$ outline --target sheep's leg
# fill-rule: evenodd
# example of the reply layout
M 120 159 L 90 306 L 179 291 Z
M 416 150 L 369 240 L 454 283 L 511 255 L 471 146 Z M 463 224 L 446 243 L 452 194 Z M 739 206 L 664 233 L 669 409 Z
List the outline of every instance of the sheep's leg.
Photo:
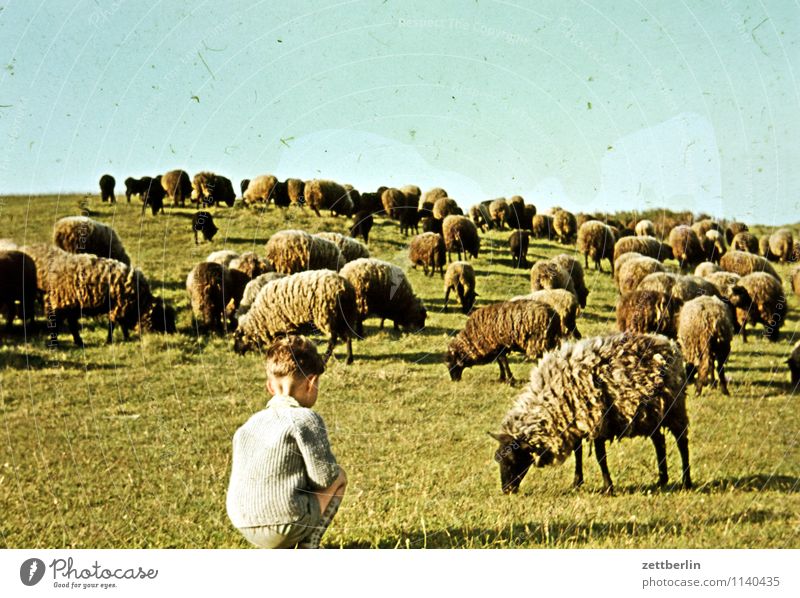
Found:
M 106 344 L 111 344 L 113 341 L 113 330 L 114 324 L 110 319 L 108 322 L 108 331 L 107 335 Z
M 199 244 L 198 239 L 197 229 L 195 227 L 194 232 L 195 245 Z
M 13 301 L 10 301 L 7 306 L 6 317 L 6 331 L 10 331 L 12 328 L 16 313 L 16 309 Z
M 443 309 L 447 309 L 450 291 L 451 290 L 449 286 L 446 289 L 445 293 Z
M 658 485 L 662 487 L 666 485 L 668 481 L 668 473 L 666 455 L 665 437 L 662 431 L 658 429 L 650 436 L 654 445 L 656 453 L 657 463 L 659 474 Z
M 352 343 L 352 338 L 348 336 L 346 340 L 347 358 L 346 365 L 352 365 L 354 358 L 353 359 Z
M 722 394 L 727 396 L 730 394 L 727 385 L 727 381 L 725 375 L 725 364 L 730 352 L 730 344 L 726 342 L 724 346 L 719 347 L 716 355 L 717 367 L 717 373 Z
M 682 481 L 684 489 L 689 489 L 692 487 L 692 483 L 690 473 L 688 440 L 688 431 L 685 427 L 683 430 L 677 430 L 672 427 L 671 432 L 676 439 L 681 459 L 683 473 L 682 474 Z
M 506 374 L 505 370 L 503 366 L 503 356 L 502 355 L 498 356 L 497 361 L 500 371 L 500 376 L 499 381 L 501 382 L 505 382 L 506 380 Z
M 329 340 L 327 349 L 323 358 L 324 363 L 328 364 L 327 363 L 331 356 L 333 352 L 334 348 L 336 344 L 337 338 L 336 334 L 332 334 L 330 340 Z
M 583 460 L 582 441 L 579 441 L 574 450 L 575 464 L 575 469 L 573 487 L 577 489 L 584 483 L 583 470 Z
M 585 265 L 584 267 L 587 271 L 588 269 L 588 254 L 584 254 Z
M 67 317 L 67 319 L 69 330 L 73 337 L 74 343 L 79 347 L 83 347 L 84 344 L 80 335 L 80 329 L 78 319 L 75 315 Z
M 607 463 L 605 440 L 601 439 L 595 439 L 594 443 L 596 458 L 601 470 L 603 479 L 604 487 L 603 491 L 607 494 L 613 494 L 613 485 Z

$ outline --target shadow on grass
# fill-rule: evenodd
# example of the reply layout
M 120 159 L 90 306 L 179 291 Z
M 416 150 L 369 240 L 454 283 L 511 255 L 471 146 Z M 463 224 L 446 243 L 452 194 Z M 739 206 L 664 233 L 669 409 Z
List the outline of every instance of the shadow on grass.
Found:
M 120 368 L 120 365 L 108 364 L 101 364 L 90 362 L 80 362 L 60 359 L 56 357 L 52 358 L 45 358 L 38 354 L 11 353 L 9 354 L 3 354 L 0 360 L 0 367 L 5 368 L 21 370 L 29 369 L 34 370 L 44 370 L 50 368 L 61 368 L 79 370 L 112 370 Z
M 430 364 L 442 364 L 443 371 L 446 375 L 443 358 L 444 350 L 439 351 L 399 353 L 394 352 L 380 353 L 372 352 L 368 354 L 362 354 L 357 352 L 357 344 L 354 348 L 354 356 L 356 361 L 400 361 L 409 363 Z
M 786 475 L 755 474 L 748 476 L 714 480 L 701 485 L 695 491 L 707 494 L 713 494 L 737 491 L 775 491 L 785 493 L 800 493 L 800 478 Z

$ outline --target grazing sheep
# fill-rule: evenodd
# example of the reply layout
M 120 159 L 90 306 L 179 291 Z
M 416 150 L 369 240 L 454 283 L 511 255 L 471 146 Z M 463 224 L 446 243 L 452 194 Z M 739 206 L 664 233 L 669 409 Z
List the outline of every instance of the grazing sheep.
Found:
M 588 268 L 588 261 L 590 257 L 593 261 L 596 269 L 602 272 L 601 260 L 605 259 L 609 260 L 612 273 L 614 270 L 614 248 L 616 241 L 616 237 L 611 227 L 597 220 L 590 220 L 581 225 L 578 232 L 577 243 L 578 252 L 584 255 L 585 261 L 584 267 Z
M 395 330 L 401 327 L 406 331 L 416 332 L 424 327 L 427 312 L 421 300 L 415 295 L 410 283 L 401 268 L 384 261 L 368 258 L 363 258 L 348 263 L 341 271 L 341 276 L 350 282 L 355 290 L 355 298 L 358 314 L 357 333 L 363 337 L 363 321 L 372 316 L 381 318 L 381 328 L 385 319 L 393 320 Z
M 552 216 L 545 214 L 536 214 L 532 217 L 531 230 L 534 237 L 538 239 L 544 239 L 551 240 L 553 236 L 553 220 Z
M 373 215 L 382 215 L 383 211 L 382 200 L 382 194 L 388 188 L 384 186 L 380 186 L 375 192 L 369 192 L 361 193 L 359 202 L 358 209 L 365 211 Z
M 323 238 L 313 236 L 303 231 L 290 229 L 277 232 L 272 235 L 266 245 L 266 257 L 276 271 L 283 274 L 291 274 L 307 270 L 328 269 L 338 271 L 344 266 L 345 260 L 336 244 Z
M 396 220 L 399 219 L 399 212 L 405 205 L 406 201 L 406 197 L 400 189 L 392 188 L 386 188 L 381 195 L 381 201 L 386 217 Z
M 226 267 L 230 267 L 231 262 L 240 257 L 237 252 L 230 250 L 219 250 L 211 253 L 207 256 L 205 261 L 217 263 Z
M 268 347 L 275 338 L 288 334 L 306 334 L 318 330 L 330 337 L 324 358 L 326 362 L 330 358 L 338 339 L 345 339 L 347 348 L 347 365 L 353 363 L 352 338 L 358 318 L 355 301 L 355 291 L 348 281 L 333 271 L 324 269 L 297 273 L 267 283 L 259 292 L 251 307 L 239 320 L 239 325 L 234 334 L 234 351 L 243 356 L 248 351 Z
M 695 232 L 700 240 L 707 235 L 705 234 L 711 230 L 718 231 L 721 235 L 723 232 L 722 226 L 717 222 L 711 219 L 705 218 L 693 223 L 691 227 Z
M 641 257 L 648 257 L 636 252 L 628 252 L 620 255 L 619 259 L 614 261 L 613 279 L 615 286 L 619 287 L 619 274 L 620 270 L 625 263 L 630 260 Z
M 745 329 L 748 322 L 753 324 L 762 323 L 764 326 L 766 338 L 774 342 L 779 339 L 779 331 L 785 320 L 788 307 L 780 280 L 764 272 L 754 272 L 741 277 L 737 285 L 745 290 L 751 301 L 749 308 L 736 307 L 737 317 L 743 341 L 746 341 L 746 333 Z
M 514 301 L 528 299 L 538 301 L 549 306 L 558 314 L 561 325 L 561 335 L 565 338 L 571 336 L 578 340 L 583 337 L 578 329 L 576 321 L 579 313 L 579 306 L 578 301 L 574 294 L 564 289 L 542 289 L 526 295 L 514 297 L 510 300 Z
M 553 215 L 552 226 L 556 237 L 559 243 L 564 244 L 574 244 L 577 233 L 577 220 L 573 214 L 565 210 L 559 210 Z
M 134 195 L 139 195 L 143 198 L 144 194 L 148 188 L 152 177 L 143 177 L 142 179 L 138 179 L 131 177 L 127 177 L 124 182 L 126 190 L 125 193 L 127 202 L 130 203 L 131 197 Z
M 573 281 L 572 276 L 561 266 L 553 260 L 540 260 L 532 266 L 530 274 L 531 286 L 531 292 L 546 289 L 565 289 L 577 297 L 577 293 Z
M 655 237 L 656 231 L 655 225 L 652 221 L 645 219 L 638 221 L 635 227 L 635 235 L 642 237 Z
M 419 212 L 415 206 L 406 206 L 399 209 L 398 215 L 400 226 L 400 231 L 405 237 L 413 231 L 415 235 L 419 232 L 418 227 L 421 216 L 421 212 Z
M 24 325 L 34 322 L 34 303 L 37 296 L 37 273 L 35 261 L 24 252 L 14 249 L 9 250 L 0 250 L 0 313 L 6 313 L 6 329 L 11 330 L 14 319 L 18 314 Z M 15 303 L 19 301 L 19 310 Z
M 720 260 L 720 266 L 723 270 L 745 276 L 753 272 L 765 272 L 773 276 L 777 280 L 781 280 L 776 271 L 766 258 L 751 253 L 733 250 L 735 251 L 728 251 Z
M 639 333 L 657 333 L 674 339 L 677 331 L 676 320 L 683 302 L 674 299 L 669 295 L 659 291 L 638 289 L 622 294 L 619 298 L 616 305 L 616 319 L 617 327 L 620 332 Z
M 119 237 L 114 229 L 104 223 L 82 216 L 60 218 L 54 225 L 53 232 L 53 243 L 58 247 L 70 253 L 80 253 L 93 254 L 122 262 L 126 265 L 130 265 L 130 259 L 125 250 Z
M 229 178 L 206 171 L 202 171 L 194 175 L 192 182 L 192 190 L 191 199 L 193 203 L 202 203 L 204 207 L 209 207 L 223 203 L 230 207 L 234 206 L 236 195 L 232 183 Z
M 789 229 L 781 228 L 771 234 L 768 241 L 770 253 L 775 256 L 778 261 L 782 262 L 786 262 L 791 260 L 794 246 L 794 242 L 792 233 Z
M 704 258 L 713 263 L 718 263 L 721 257 L 727 250 L 726 244 L 722 235 L 718 230 L 710 230 L 705 233 L 706 236 L 700 237 L 701 245 L 703 250 Z
M 276 207 L 283 208 L 288 208 L 292 202 L 289 194 L 288 181 L 276 181 L 272 193 L 272 199 Z
M 149 205 L 151 212 L 154 217 L 160 212 L 164 213 L 164 200 L 166 196 L 166 192 L 163 187 L 161 175 L 154 178 L 148 177 L 144 177 L 140 180 L 144 183 L 144 188 L 143 192 L 140 196 L 143 202 L 142 209 L 142 216 Z
M 197 211 L 192 218 L 192 227 L 194 235 L 195 244 L 199 244 L 198 236 L 198 232 L 202 233 L 203 237 L 207 242 L 211 242 L 213 238 L 218 231 L 219 230 L 214 223 L 212 215 L 207 211 Z
M 745 252 L 749 252 L 755 254 L 759 254 L 759 238 L 747 231 L 743 231 L 736 234 L 730 243 L 730 249 Z
M 448 254 L 448 260 L 452 262 L 451 252 L 455 251 L 458 255 L 458 259 L 462 260 L 462 251 L 466 259 L 467 254 L 471 255 L 473 258 L 477 258 L 480 250 L 480 238 L 477 228 L 474 223 L 464 216 L 454 215 L 450 215 L 445 217 L 442 223 L 442 234 Z
M 515 195 L 507 200 L 508 210 L 506 221 L 510 228 L 515 229 L 525 229 L 526 218 L 525 215 L 525 205 L 524 200 L 521 196 Z
M 422 194 L 421 190 L 418 186 L 414 185 L 406 185 L 400 188 L 400 189 L 406 197 L 406 201 L 404 205 L 410 207 L 417 209 Z
M 245 274 L 248 280 L 265 273 L 273 271 L 271 264 L 266 260 L 260 257 L 255 252 L 249 251 L 243 253 L 229 262 L 229 267 Z
M 655 272 L 644 277 L 637 286 L 637 290 L 649 290 L 661 292 L 681 301 L 686 302 L 699 296 L 708 295 L 719 296 L 718 289 L 713 284 L 702 278 L 690 275 L 682 275 L 665 272 Z
M 722 270 L 718 264 L 708 261 L 700 263 L 695 269 L 694 275 L 705 279 L 709 275 Z
M 669 234 L 668 242 L 672 249 L 674 258 L 678 261 L 682 270 L 692 267 L 704 260 L 703 250 L 698 235 L 690 226 L 684 225 L 679 225 L 672 229 Z
M 294 205 L 303 205 L 305 202 L 304 191 L 305 183 L 301 179 L 293 178 L 287 178 L 286 181 L 287 192 L 289 197 L 290 203 Z
M 475 300 L 478 295 L 475 290 L 476 286 L 476 278 L 474 268 L 468 262 L 460 261 L 450 263 L 444 277 L 444 288 L 445 292 L 444 301 L 444 308 L 446 311 L 448 303 L 450 292 L 454 290 L 460 301 L 462 313 L 467 314 L 473 309 Z
M 438 234 L 442 234 L 443 230 L 443 221 L 435 218 L 432 216 L 426 216 L 421 218 L 420 222 L 423 232 L 433 232 Z
M 790 285 L 794 294 L 800 296 L 800 266 L 796 266 L 791 269 L 789 276 Z
M 342 215 L 349 217 L 354 212 L 354 203 L 347 191 L 343 186 L 333 181 L 327 180 L 316 179 L 305 182 L 304 190 L 305 200 L 309 207 L 314 211 L 317 216 L 321 216 L 320 209 L 326 209 L 330 210 L 332 215 Z
M 488 203 L 482 202 L 471 207 L 469 211 L 469 217 L 481 232 L 485 232 L 493 228 L 493 222 L 492 222 L 488 207 Z
M 99 182 L 101 201 L 104 202 L 116 203 L 116 200 L 114 192 L 115 186 L 115 178 L 111 175 L 105 174 L 100 177 Z
M 353 238 L 334 232 L 321 232 L 313 235 L 313 236 L 330 241 L 338 247 L 345 261 L 348 262 L 361 258 L 366 258 L 370 257 L 369 249 L 362 243 Z
M 243 200 L 247 189 L 248 189 L 251 179 L 242 179 L 240 183 L 240 190 L 242 198 Z
M 618 280 L 620 292 L 624 294 L 637 289 L 641 281 L 647 276 L 655 272 L 664 272 L 665 269 L 662 263 L 653 258 L 642 256 L 641 257 L 629 259 L 619 267 Z
M 559 254 L 550 259 L 557 264 L 570 274 L 579 304 L 581 308 L 585 308 L 589 292 L 585 284 L 584 271 L 578 260 L 572 256 L 567 254 Z
M 243 194 L 243 202 L 246 206 L 261 205 L 268 205 L 272 197 L 275 186 L 279 180 L 274 175 L 268 174 L 260 175 L 252 179 Z
M 536 215 L 537 211 L 535 206 L 531 204 L 526 204 L 524 207 L 522 220 L 520 223 L 520 228 L 529 231 L 534 232 L 533 221 Z
M 687 383 L 696 378 L 696 392 L 699 397 L 704 386 L 714 383 L 714 367 L 715 361 L 722 394 L 729 395 L 724 369 L 725 363 L 730 353 L 730 347 L 734 334 L 734 323 L 729 307 L 717 297 L 700 296 L 685 303 L 680 312 L 677 334 L 677 339 L 682 351 L 687 369 Z
M 369 234 L 373 225 L 374 220 L 371 212 L 367 210 L 362 210 L 355 213 L 354 218 L 354 222 L 350 229 L 350 236 L 354 238 L 361 236 L 366 244 L 369 242 Z
M 748 231 L 749 227 L 745 224 L 740 222 L 731 222 L 728 226 L 725 231 L 725 237 L 728 244 L 732 246 L 733 240 L 739 233 Z
M 511 234 L 508 241 L 511 253 L 513 267 L 520 268 L 528 268 L 528 263 L 527 256 L 529 245 L 529 234 L 527 231 L 515 230 Z
M 561 333 L 561 323 L 558 315 L 549 305 L 528 298 L 515 301 L 506 301 L 477 309 L 470 314 L 464 328 L 452 340 L 445 355 L 445 361 L 452 381 L 460 381 L 465 368 L 497 361 L 500 369 L 500 382 L 514 380 L 506 356 L 511 351 L 523 352 L 531 361 L 559 344 Z
M 710 273 L 703 277 L 716 288 L 720 297 L 730 300 L 734 293 L 734 289 L 738 284 L 741 277 L 737 274 L 720 270 L 722 271 Z
M 245 287 L 235 315 L 239 318 L 250 309 L 261 289 L 269 282 L 286 276 L 275 272 L 269 272 L 259 275 L 250 280 Z
M 433 205 L 432 212 L 433 217 L 439 220 L 443 220 L 447 217 L 453 215 L 461 215 L 461 210 L 460 208 L 454 199 L 447 197 L 437 199 Z
M 777 256 L 771 252 L 770 247 L 769 239 L 769 235 L 764 235 L 759 240 L 759 249 L 758 254 L 764 257 L 770 261 L 777 261 Z
M 433 206 L 438 199 L 448 197 L 447 191 L 441 188 L 433 188 L 425 192 L 425 193 L 420 200 L 420 205 L 428 203 Z
M 800 382 L 800 341 L 798 341 L 793 347 L 789 357 L 786 361 L 790 370 L 791 378 L 791 383 L 794 390 L 797 387 Z
M 80 317 L 107 314 L 109 323 L 108 327 L 107 344 L 112 341 L 113 327 L 120 326 L 125 340 L 129 339 L 129 330 L 138 325 L 140 329 L 167 332 L 175 332 L 174 310 L 164 304 L 161 299 L 152 295 L 147 280 L 141 271 L 118 261 L 89 254 L 72 254 L 53 246 L 40 244 L 22 248 L 36 263 L 37 287 L 44 295 L 44 306 L 45 312 L 54 325 L 48 343 L 49 347 L 56 344 L 59 324 L 66 319 L 76 345 L 83 346 L 78 321 Z
M 530 381 L 503 419 L 500 432 L 491 434 L 500 444 L 494 456 L 500 467 L 501 486 L 504 493 L 515 493 L 529 468 L 561 463 L 574 451 L 576 459 L 574 486 L 582 485 L 582 440 L 592 438 L 607 494 L 614 492 L 606 458 L 606 441 L 635 436 L 649 436 L 655 447 L 659 473 L 658 484 L 664 486 L 668 481 L 665 439 L 661 429 L 667 427 L 675 438 L 681 455 L 684 488 L 691 488 L 688 441 L 688 420 L 685 403 L 685 369 L 680 350 L 674 343 L 659 335 L 615 334 L 562 345 L 560 349 L 547 354 L 531 372 Z
M 643 236 L 629 236 L 617 240 L 614 247 L 614 262 L 616 263 L 622 255 L 633 252 L 656 259 L 662 262 L 673 257 L 671 248 L 668 244 L 664 243 L 653 237 Z
M 174 206 L 185 206 L 186 199 L 191 199 L 192 187 L 191 180 L 187 172 L 179 169 L 169 171 L 161 177 L 161 185 L 168 198 L 172 200 Z
M 409 258 L 414 268 L 418 266 L 422 266 L 425 276 L 433 276 L 438 268 L 442 276 L 444 276 L 444 268 L 446 261 L 446 250 L 443 237 L 435 233 L 423 233 L 412 238 L 409 249 Z
M 507 222 L 508 214 L 508 204 L 504 198 L 499 198 L 491 201 L 489 204 L 489 208 L 490 218 L 493 224 L 494 228 L 501 230 L 504 228 Z
M 223 266 L 217 263 L 205 261 L 196 265 L 187 276 L 186 287 L 198 332 L 212 331 L 221 334 L 226 334 L 229 327 L 234 328 L 236 324 L 235 311 L 239 306 L 245 287 L 250 279 L 244 272 Z

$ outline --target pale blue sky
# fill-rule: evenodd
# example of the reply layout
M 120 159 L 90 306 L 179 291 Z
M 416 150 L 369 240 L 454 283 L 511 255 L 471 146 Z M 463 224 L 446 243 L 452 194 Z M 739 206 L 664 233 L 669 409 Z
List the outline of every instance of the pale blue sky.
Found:
M 797 2 L 694 1 L 690 2 L 549 2 L 451 1 L 237 2 L 0 0 L 0 194 L 95 190 L 98 175 L 108 171 L 117 177 L 152 175 L 176 167 L 214 170 L 235 179 L 270 172 L 280 177 L 327 177 L 368 190 L 380 185 L 444 186 L 463 206 L 494 196 L 520 194 L 541 207 L 557 204 L 575 210 L 668 206 L 769 223 L 800 221 L 800 87 L 798 83 L 800 8 Z

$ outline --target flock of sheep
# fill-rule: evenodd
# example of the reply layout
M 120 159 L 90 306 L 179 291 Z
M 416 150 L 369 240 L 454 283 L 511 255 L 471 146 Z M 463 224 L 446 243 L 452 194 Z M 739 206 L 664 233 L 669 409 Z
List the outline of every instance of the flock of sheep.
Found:
M 364 321 L 372 317 L 391 320 L 395 328 L 414 333 L 424 327 L 428 311 L 400 266 L 370 257 L 369 234 L 375 216 L 398 221 L 402 235 L 414 234 L 409 243 L 409 261 L 430 276 L 443 276 L 445 309 L 454 293 L 467 320 L 445 349 L 444 360 L 452 380 L 461 380 L 465 368 L 497 361 L 501 381 L 513 380 L 506 355 L 516 350 L 536 362 L 529 382 L 501 423 L 496 454 L 504 492 L 515 492 L 529 467 L 562 462 L 570 453 L 575 455 L 575 485 L 582 484 L 582 442 L 592 440 L 607 492 L 613 488 L 606 461 L 605 441 L 631 436 L 650 436 L 656 451 L 660 485 L 668 483 L 663 427 L 674 435 L 681 454 L 683 486 L 691 487 L 685 389 L 694 380 L 697 393 L 716 383 L 728 395 L 725 365 L 737 330 L 746 342 L 746 324 L 763 324 L 766 338 L 776 342 L 788 308 L 782 283 L 770 261 L 798 261 L 800 249 L 787 228 L 758 240 L 744 224 L 702 219 L 692 223 L 619 222 L 602 215 L 576 215 L 556 207 L 543 214 L 518 196 L 486 201 L 471 207 L 467 216 L 445 190 L 436 188 L 423 194 L 418 187 L 384 188 L 366 194 L 332 181 L 286 179 L 264 174 L 240 185 L 244 206 L 308 206 L 319 216 L 322 209 L 353 219 L 349 237 L 335 232 L 275 231 L 261 252 L 215 251 L 188 272 L 186 285 L 197 333 L 232 333 L 236 353 L 262 349 L 279 336 L 291 333 L 323 333 L 328 337 L 327 360 L 340 340 L 346 343 L 348 364 L 354 362 L 352 340 L 364 337 Z M 133 267 L 118 235 L 111 227 L 86 217 L 67 217 L 56 222 L 51 242 L 19 247 L 9 240 L 0 240 L 0 306 L 6 311 L 9 328 L 16 316 L 32 324 L 35 298 L 41 299 L 51 343 L 56 341 L 60 322 L 66 321 L 76 344 L 82 344 L 78 320 L 80 316 L 108 314 L 108 343 L 119 326 L 126 340 L 131 329 L 175 333 L 176 310 L 151 293 L 145 274 Z M 236 194 L 230 179 L 205 171 L 190 179 L 185 171 L 169 171 L 164 176 L 125 179 L 126 199 L 138 194 L 154 215 L 163 210 L 166 197 L 179 207 L 188 199 L 199 207 L 234 205 Z M 530 269 L 530 294 L 476 308 L 478 279 L 469 259 L 479 257 L 482 232 L 509 229 L 508 249 L 515 267 Z M 605 260 L 620 294 L 616 306 L 617 333 L 582 340 L 577 324 L 591 297 L 583 275 L 590 262 L 600 271 Z M 528 264 L 529 238 L 551 239 L 577 249 Z M 209 211 L 198 211 L 192 225 L 210 239 L 216 229 Z M 800 381 L 800 342 L 788 358 L 793 385 Z M 113 176 L 100 178 L 102 201 L 115 201 Z M 800 268 L 792 269 L 790 284 L 800 294 Z

